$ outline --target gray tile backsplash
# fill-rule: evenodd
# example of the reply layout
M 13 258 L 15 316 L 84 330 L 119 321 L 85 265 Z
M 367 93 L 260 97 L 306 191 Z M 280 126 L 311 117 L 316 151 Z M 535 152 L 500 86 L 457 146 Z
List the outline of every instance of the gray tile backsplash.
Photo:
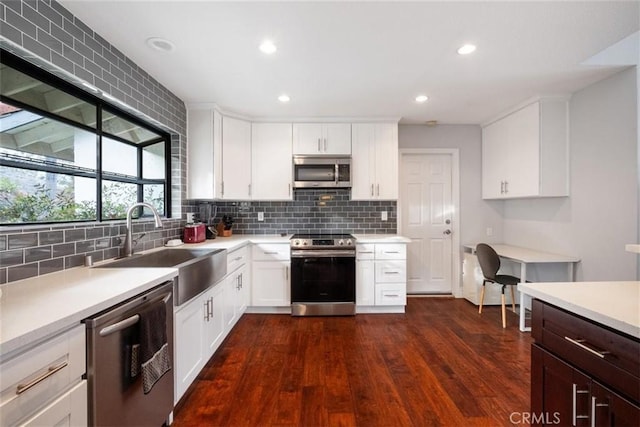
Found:
M 211 202 L 217 211 L 215 222 L 219 222 L 223 215 L 231 215 L 234 219 L 233 234 L 321 233 L 343 233 L 392 234 L 397 232 L 397 201 L 350 201 L 350 191 L 345 189 L 331 189 L 327 190 L 311 189 L 300 189 L 295 191 L 293 201 L 266 202 L 235 202 L 231 201 Z M 192 211 L 197 213 L 205 202 L 197 202 Z M 381 221 L 381 211 L 387 211 L 388 221 Z M 264 212 L 264 221 L 258 221 L 258 212 Z
M 49 226 L 26 227 L 14 226 L 0 227 L 0 240 L 6 239 L 20 249 L 0 249 L 0 284 L 84 265 L 85 255 L 91 255 L 94 262 L 111 259 L 117 257 L 126 232 L 126 226 L 123 222 L 116 224 L 53 224 Z M 141 231 L 133 233 L 136 239 L 142 231 L 146 233 L 135 249 L 139 251 L 151 249 L 164 245 L 169 239 L 181 237 L 184 221 L 177 219 L 163 219 L 163 228 L 159 230 L 155 229 L 153 221 L 145 219 L 134 222 L 134 228 Z M 57 243 L 64 239 L 66 243 Z M 149 227 L 152 231 L 144 231 Z

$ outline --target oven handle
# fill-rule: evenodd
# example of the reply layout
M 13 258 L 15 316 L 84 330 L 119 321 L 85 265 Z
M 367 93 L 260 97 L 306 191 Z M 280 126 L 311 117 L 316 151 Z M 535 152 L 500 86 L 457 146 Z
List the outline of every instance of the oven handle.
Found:
M 355 258 L 355 251 L 335 250 L 291 250 L 291 258 L 320 258 L 339 257 L 343 257 L 347 258 L 350 257 Z

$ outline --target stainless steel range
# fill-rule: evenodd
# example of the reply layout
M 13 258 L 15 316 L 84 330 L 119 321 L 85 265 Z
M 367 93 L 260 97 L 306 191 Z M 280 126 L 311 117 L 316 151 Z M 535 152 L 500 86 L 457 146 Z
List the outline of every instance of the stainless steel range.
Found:
M 350 235 L 336 235 L 332 234 L 318 235 L 299 234 L 293 236 L 291 240 L 291 288 L 292 316 L 324 316 L 355 315 L 355 238 Z

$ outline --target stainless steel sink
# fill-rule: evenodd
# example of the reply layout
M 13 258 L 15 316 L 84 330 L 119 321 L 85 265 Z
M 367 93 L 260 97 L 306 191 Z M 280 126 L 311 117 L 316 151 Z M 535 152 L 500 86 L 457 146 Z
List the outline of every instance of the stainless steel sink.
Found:
M 178 276 L 176 281 L 174 302 L 179 306 L 214 284 L 226 275 L 227 258 L 227 251 L 223 249 L 164 249 L 155 252 L 119 259 L 113 262 L 93 267 L 97 268 L 138 268 L 169 267 L 178 268 Z

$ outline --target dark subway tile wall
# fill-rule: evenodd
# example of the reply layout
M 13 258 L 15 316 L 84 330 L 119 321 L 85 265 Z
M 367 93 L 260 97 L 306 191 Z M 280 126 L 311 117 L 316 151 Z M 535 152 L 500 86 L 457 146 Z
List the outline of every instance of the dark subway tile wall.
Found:
M 147 233 L 137 246 L 137 250 L 159 247 L 172 238 L 179 238 L 184 222 L 179 219 L 195 207 L 186 202 L 186 107 L 181 100 L 116 48 L 54 0 L 11 0 L 0 2 L 0 47 L 83 89 L 82 83 L 87 83 L 100 89 L 102 93 L 96 95 L 106 98 L 103 94 L 109 94 L 125 104 L 118 107 L 143 120 L 171 133 L 171 186 L 172 216 L 178 218 L 165 221 L 163 230 L 157 231 L 150 225 L 135 223 L 136 233 L 143 232 Z M 76 266 L 83 265 L 85 256 L 90 254 L 95 262 L 116 257 L 126 231 L 124 222 L 116 224 L 111 223 L 68 224 L 34 227 L 8 226 L 0 228 L 0 284 Z
M 184 102 L 102 37 L 54 0 L 10 0 L 0 2 L 0 34 L 4 39 L 0 41 L 1 47 L 67 81 L 83 89 L 82 83 L 87 83 L 116 98 L 125 105 L 117 105 L 131 114 L 166 130 L 171 133 L 172 193 L 172 217 L 185 213 L 180 203 L 186 198 L 186 109 Z M 86 236 L 90 240 L 96 237 Z M 4 249 L 0 241 L 0 250 Z M 105 97 L 102 93 L 96 95 Z
M 300 189 L 295 191 L 294 201 L 266 202 L 213 202 L 217 210 L 215 222 L 219 222 L 223 215 L 232 215 L 235 221 L 232 229 L 235 234 L 269 234 L 292 233 L 344 233 L 377 234 L 393 234 L 397 232 L 397 203 L 393 201 L 350 201 L 350 190 L 339 189 L 335 190 Z M 387 211 L 388 221 L 381 221 L 381 211 Z M 258 221 L 258 212 L 264 212 L 264 221 Z M 199 212 L 198 205 L 192 211 Z
M 93 263 L 118 257 L 126 232 L 126 225 L 122 224 L 103 224 L 99 223 L 86 225 L 63 224 L 37 227 L 38 232 L 33 232 L 34 227 L 5 226 L 0 228 L 0 239 L 18 243 L 19 249 L 0 249 L 0 284 L 53 272 L 68 268 L 84 265 L 85 256 L 91 255 Z M 154 222 L 147 219 L 134 222 L 134 228 L 142 231 L 134 232 L 134 239 L 139 239 L 135 251 L 141 251 L 163 246 L 170 239 L 181 238 L 184 221 L 177 219 L 163 219 L 163 229 L 155 229 Z M 153 231 L 144 231 L 150 224 Z M 86 240 L 79 240 L 79 236 L 86 236 Z M 140 234 L 147 233 L 140 239 Z M 88 238 L 93 235 L 97 238 Z

